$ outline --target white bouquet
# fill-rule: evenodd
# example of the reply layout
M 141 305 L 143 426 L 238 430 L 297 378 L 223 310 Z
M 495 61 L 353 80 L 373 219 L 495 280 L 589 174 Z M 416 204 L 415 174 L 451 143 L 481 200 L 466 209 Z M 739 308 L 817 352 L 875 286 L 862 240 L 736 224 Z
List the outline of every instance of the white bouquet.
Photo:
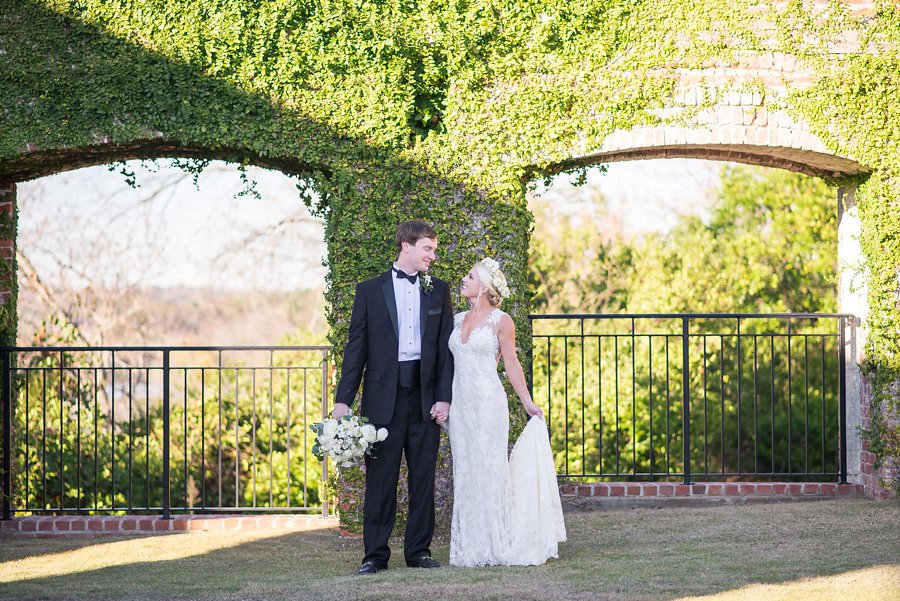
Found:
M 389 434 L 385 428 L 376 429 L 373 425 L 369 424 L 367 419 L 356 416 L 346 416 L 338 420 L 330 418 L 310 426 L 311 430 L 316 433 L 316 440 L 312 451 L 320 460 L 324 460 L 325 455 L 331 457 L 339 467 L 351 467 L 356 460 L 366 454 L 371 456 L 374 443 L 385 440 Z

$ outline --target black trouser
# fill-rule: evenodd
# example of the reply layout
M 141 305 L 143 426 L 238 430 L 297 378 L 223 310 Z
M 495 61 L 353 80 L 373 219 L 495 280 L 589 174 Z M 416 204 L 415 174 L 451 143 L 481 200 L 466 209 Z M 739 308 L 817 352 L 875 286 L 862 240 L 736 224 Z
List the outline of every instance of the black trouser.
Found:
M 365 562 L 370 560 L 386 566 L 390 557 L 389 539 L 395 525 L 397 506 L 397 488 L 401 456 L 405 452 L 408 470 L 409 510 L 404 543 L 404 554 L 407 561 L 429 554 L 435 523 L 434 496 L 434 478 L 440 438 L 439 428 L 433 420 L 424 418 L 422 411 L 420 387 L 416 382 L 409 386 L 398 386 L 394 413 L 390 424 L 375 424 L 388 428 L 388 438 L 376 444 L 373 450 L 374 457 L 366 457 L 366 484 L 364 510 L 364 528 Z

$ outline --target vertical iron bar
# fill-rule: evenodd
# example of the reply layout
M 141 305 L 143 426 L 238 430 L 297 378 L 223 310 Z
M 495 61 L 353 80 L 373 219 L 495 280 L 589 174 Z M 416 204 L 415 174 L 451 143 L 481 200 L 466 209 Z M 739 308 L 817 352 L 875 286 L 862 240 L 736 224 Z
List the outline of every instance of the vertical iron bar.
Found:
M 787 320 L 787 356 L 788 378 L 788 451 L 787 455 L 788 463 L 788 473 L 793 474 L 792 463 L 792 368 L 791 329 L 791 322 L 789 317 Z
M 653 408 L 652 404 L 653 388 L 652 338 L 652 332 L 648 337 L 649 388 L 648 401 L 649 427 L 649 472 L 652 478 L 654 472 L 654 448 L 653 425 Z
M 128 376 L 128 407 L 129 449 L 128 466 L 129 480 L 128 509 L 130 513 L 133 508 L 133 448 L 134 444 L 133 421 L 133 370 L 129 366 L 127 370 Z
M 603 475 L 603 437 L 604 423 L 602 413 L 602 396 L 603 390 L 602 367 L 602 335 L 598 335 L 598 430 L 599 474 Z
M 631 437 L 633 454 L 632 461 L 632 474 L 637 475 L 636 448 L 636 439 L 637 437 L 636 426 L 636 356 L 635 319 L 631 317 L 631 335 L 632 345 L 631 349 L 632 369 L 632 424 Z
M 188 399 L 188 369 L 184 366 L 183 373 L 183 446 L 183 473 L 182 477 L 183 483 L 183 489 L 184 509 L 188 509 L 191 505 L 188 495 Z
M 46 419 L 47 392 L 46 379 L 47 372 L 45 369 L 42 373 L 42 426 L 41 447 L 42 469 L 42 501 L 41 510 L 47 510 L 47 480 L 46 475 L 47 471 L 46 456 L 46 442 L 47 430 Z
M 291 455 L 291 427 L 292 423 L 291 406 L 291 368 L 289 364 L 286 369 L 286 411 L 287 415 L 286 422 L 286 448 L 287 470 L 287 507 L 291 509 L 292 503 L 292 493 L 291 486 L 292 482 Z M 306 449 L 308 448 L 307 437 L 305 433 L 307 425 L 306 412 L 304 407 L 303 427 L 304 437 L 304 476 L 306 471 L 305 468 Z M 304 505 L 306 500 L 304 492 Z
M 670 365 L 669 350 L 670 336 L 667 334 L 665 338 L 666 348 L 665 347 L 666 365 L 666 402 L 665 406 L 666 412 L 666 474 L 671 475 L 670 458 L 671 437 L 670 426 Z
M 61 512 L 64 508 L 64 458 L 63 454 L 64 444 L 64 417 L 65 413 L 64 406 L 64 354 L 60 350 L 59 380 L 58 387 L 60 416 L 59 417 L 60 422 L 59 437 L 59 461 L 58 465 L 59 479 L 59 509 Z
M 223 477 L 222 464 L 223 457 L 222 440 L 222 428 L 223 426 L 222 417 L 222 352 L 220 349 L 217 353 L 218 357 L 217 374 L 218 393 L 217 398 L 217 417 L 218 421 L 217 436 L 217 454 L 218 464 L 217 469 L 218 501 L 217 505 L 218 509 L 223 507 L 222 498 Z
M 26 474 L 30 474 L 30 399 L 30 371 L 26 367 L 25 372 L 25 447 L 26 451 L 25 456 L 25 466 Z M 25 477 L 25 495 L 23 508 L 27 509 L 29 507 L 30 491 L 30 477 Z
M 564 424 L 565 428 L 564 432 L 565 442 L 565 474 L 568 476 L 570 472 L 569 467 L 569 424 L 568 420 L 569 414 L 569 410 L 568 370 L 569 366 L 568 361 L 568 335 L 563 335 L 564 347 Z
M 840 484 L 847 484 L 847 437 L 846 406 L 846 374 L 847 366 L 846 351 L 845 328 L 845 317 L 841 316 L 839 318 L 839 359 L 840 363 L 839 380 L 839 404 L 840 454 L 839 458 L 840 466 Z
M 274 360 L 274 351 L 270 348 L 269 391 L 270 400 L 269 411 L 269 499 L 269 507 L 273 507 L 273 418 L 274 407 L 273 402 L 273 384 L 274 372 L 273 368 Z
M 689 350 L 689 317 L 682 317 L 682 351 L 683 355 L 682 368 L 683 408 L 683 426 L 684 484 L 688 485 L 691 484 L 691 464 L 690 453 L 691 449 L 690 440 L 690 397 Z
M 306 427 L 307 422 L 305 417 L 307 413 L 309 404 L 308 387 L 309 374 L 307 369 L 303 369 L 303 395 L 304 421 L 304 427 Z M 308 479 L 305 468 L 304 471 L 303 481 L 304 497 L 304 506 L 308 506 L 309 501 L 308 488 Z M 308 455 L 308 444 L 307 439 L 304 435 L 304 449 L 305 453 L 304 458 L 304 463 Z M 323 463 L 328 460 L 328 456 L 323 456 Z M 324 476 L 324 466 L 323 469 L 323 482 L 325 481 Z M 323 415 L 327 415 L 327 410 Z M 323 421 L 327 418 L 324 416 Z
M 95 366 L 93 370 L 93 388 L 94 422 L 94 447 L 93 451 L 94 463 L 94 504 L 94 510 L 98 510 L 98 497 L 99 493 L 98 478 L 99 461 L 98 457 L 99 453 L 98 438 L 99 423 L 98 396 L 98 381 L 99 377 L 98 370 Z
M 702 368 L 703 386 L 704 416 L 704 474 L 709 475 L 708 455 L 708 404 L 707 373 L 708 366 L 707 357 L 707 334 L 703 334 L 702 339 L 703 366 Z
M 534 355 L 534 333 L 533 318 L 530 314 L 528 317 L 529 331 L 532 337 L 532 343 L 529 352 L 529 366 L 527 386 L 530 397 L 534 400 L 533 379 L 534 375 L 533 371 Z
M 206 476 L 205 453 L 205 436 L 206 432 L 205 427 L 205 372 L 206 368 L 201 368 L 201 415 L 200 434 L 201 450 L 200 454 L 201 458 L 201 508 L 205 510 L 207 505 L 206 498 Z
M 725 405 L 724 401 L 725 397 L 725 390 L 724 377 L 725 373 L 724 366 L 724 336 L 720 334 L 720 424 L 720 472 L 725 474 L 725 424 Z
M 111 409 L 110 427 L 111 437 L 111 468 L 112 486 L 111 503 L 112 509 L 116 508 L 116 440 L 115 399 L 115 351 L 111 351 L 111 397 L 110 401 Z
M 76 439 L 76 513 L 81 513 L 82 490 L 81 477 L 81 383 L 81 373 L 82 369 L 80 367 L 76 369 L 76 431 L 77 429 Z M 26 419 L 26 432 L 27 430 L 27 417 Z
M 322 397 L 321 401 L 322 411 L 322 420 L 328 418 L 328 377 L 329 371 L 328 350 L 322 350 Z M 328 457 L 326 456 L 322 463 L 322 482 L 328 482 Z M 329 505 L 327 497 L 323 495 L 322 502 L 322 515 L 327 516 L 329 512 Z
M 804 389 L 805 420 L 804 455 L 804 473 L 808 475 L 810 471 L 809 466 L 809 366 L 808 335 L 804 335 Z
M 11 378 L 11 354 L 10 350 L 4 350 L 2 356 L 2 374 L 3 430 L 3 487 L 2 510 L 2 520 L 6 521 L 12 518 L 11 496 L 12 492 L 12 480 L 11 476 L 12 470 L 11 449 L 12 427 L 11 422 L 13 414 L 12 409 Z M 29 474 L 26 473 L 26 481 Z
M 771 430 L 770 434 L 771 438 L 771 453 L 770 457 L 771 467 L 771 471 L 774 476 L 776 470 L 775 449 L 775 362 L 775 358 L 774 333 L 770 337 L 770 397 L 771 419 L 770 424 Z
M 616 462 L 616 475 L 620 475 L 620 452 L 619 429 L 619 384 L 618 369 L 619 365 L 618 348 L 618 334 L 614 334 L 614 340 L 615 344 L 614 348 L 615 372 L 615 440 Z
M 162 400 L 163 406 L 162 410 L 163 416 L 163 438 L 162 447 L 163 470 L 162 519 L 171 519 L 170 510 L 170 451 L 169 447 L 170 429 L 170 353 L 169 349 L 163 349 L 163 396 Z
M 737 317 L 737 340 L 736 344 L 737 362 L 737 384 L 738 388 L 737 401 L 737 470 L 739 475 L 743 474 L 742 465 L 742 378 L 743 374 L 742 369 L 741 320 Z
M 145 371 L 145 439 L 144 443 L 145 457 L 146 510 L 150 510 L 151 498 L 150 475 L 149 469 L 150 457 L 150 446 L 149 442 L 150 432 L 150 416 L 149 412 L 150 384 L 150 368 L 146 366 Z
M 553 420 L 552 419 L 552 406 L 551 383 L 551 341 L 550 336 L 546 336 L 547 356 L 546 364 L 547 368 L 547 400 L 548 406 L 547 423 L 551 424 L 550 429 L 550 435 L 552 436 L 553 432 L 552 427 Z
M 580 319 L 580 325 L 581 335 L 580 339 L 581 373 L 581 418 L 582 434 L 581 439 L 582 453 L 581 474 L 587 473 L 586 458 L 586 442 L 585 401 L 586 399 L 585 388 L 584 357 L 585 348 L 584 325 L 584 319 Z
M 825 444 L 825 438 L 826 422 L 825 415 L 826 411 L 825 402 L 825 390 L 826 386 L 825 375 L 825 335 L 820 337 L 821 362 L 820 360 L 821 368 L 821 456 L 822 474 L 826 474 L 825 455 L 826 457 Z
M 251 407 L 252 411 L 251 426 L 251 454 L 252 476 L 252 507 L 257 508 L 257 471 L 256 448 L 257 417 L 256 410 L 256 374 L 257 370 L 255 367 L 251 369 Z
M 234 427 L 235 443 L 235 508 L 239 508 L 240 502 L 240 489 L 239 485 L 240 471 L 240 457 L 239 434 L 239 369 L 235 366 L 235 423 Z
M 753 378 L 753 395 L 754 425 L 754 474 L 758 474 L 759 470 L 758 463 L 758 380 L 758 337 L 755 333 L 753 336 L 754 349 Z

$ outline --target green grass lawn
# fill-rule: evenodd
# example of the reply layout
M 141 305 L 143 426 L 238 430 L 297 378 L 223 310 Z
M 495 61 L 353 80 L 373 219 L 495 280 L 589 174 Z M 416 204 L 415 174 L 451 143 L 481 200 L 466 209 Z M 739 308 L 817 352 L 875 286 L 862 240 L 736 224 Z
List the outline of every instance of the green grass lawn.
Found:
M 796 503 L 648 509 L 617 509 L 566 513 L 569 541 L 561 546 L 559 558 L 541 567 L 419 570 L 404 568 L 399 544 L 390 570 L 372 577 L 355 576 L 363 545 L 360 539 L 340 539 L 334 530 L 300 533 L 185 533 L 151 537 L 111 537 L 38 539 L 0 535 L 0 599 L 114 599 L 147 600 L 178 599 L 247 600 L 314 599 L 318 600 L 393 599 L 424 601 L 434 599 L 512 599 L 552 601 L 560 599 L 677 599 L 694 596 L 711 596 L 716 599 L 845 599 L 900 600 L 900 502 L 837 500 Z M 446 567 L 448 555 L 447 543 L 435 544 L 434 555 Z

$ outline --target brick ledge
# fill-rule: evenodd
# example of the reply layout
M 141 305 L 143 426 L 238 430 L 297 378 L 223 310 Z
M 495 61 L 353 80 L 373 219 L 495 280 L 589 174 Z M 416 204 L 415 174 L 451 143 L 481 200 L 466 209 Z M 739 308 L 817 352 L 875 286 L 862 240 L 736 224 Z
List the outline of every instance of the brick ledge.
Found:
M 320 515 L 178 515 L 164 521 L 160 516 L 37 516 L 21 517 L 6 521 L 0 521 L 0 531 L 11 533 L 40 536 L 114 534 L 150 534 L 195 531 L 205 532 L 214 531 L 277 531 L 294 532 L 338 528 L 338 517 L 324 518 Z
M 562 498 L 589 497 L 653 497 L 657 498 L 696 497 L 805 497 L 812 496 L 845 497 L 866 496 L 863 485 L 827 483 L 759 482 L 706 482 L 689 485 L 670 483 L 602 482 L 587 484 L 560 484 L 560 493 Z

